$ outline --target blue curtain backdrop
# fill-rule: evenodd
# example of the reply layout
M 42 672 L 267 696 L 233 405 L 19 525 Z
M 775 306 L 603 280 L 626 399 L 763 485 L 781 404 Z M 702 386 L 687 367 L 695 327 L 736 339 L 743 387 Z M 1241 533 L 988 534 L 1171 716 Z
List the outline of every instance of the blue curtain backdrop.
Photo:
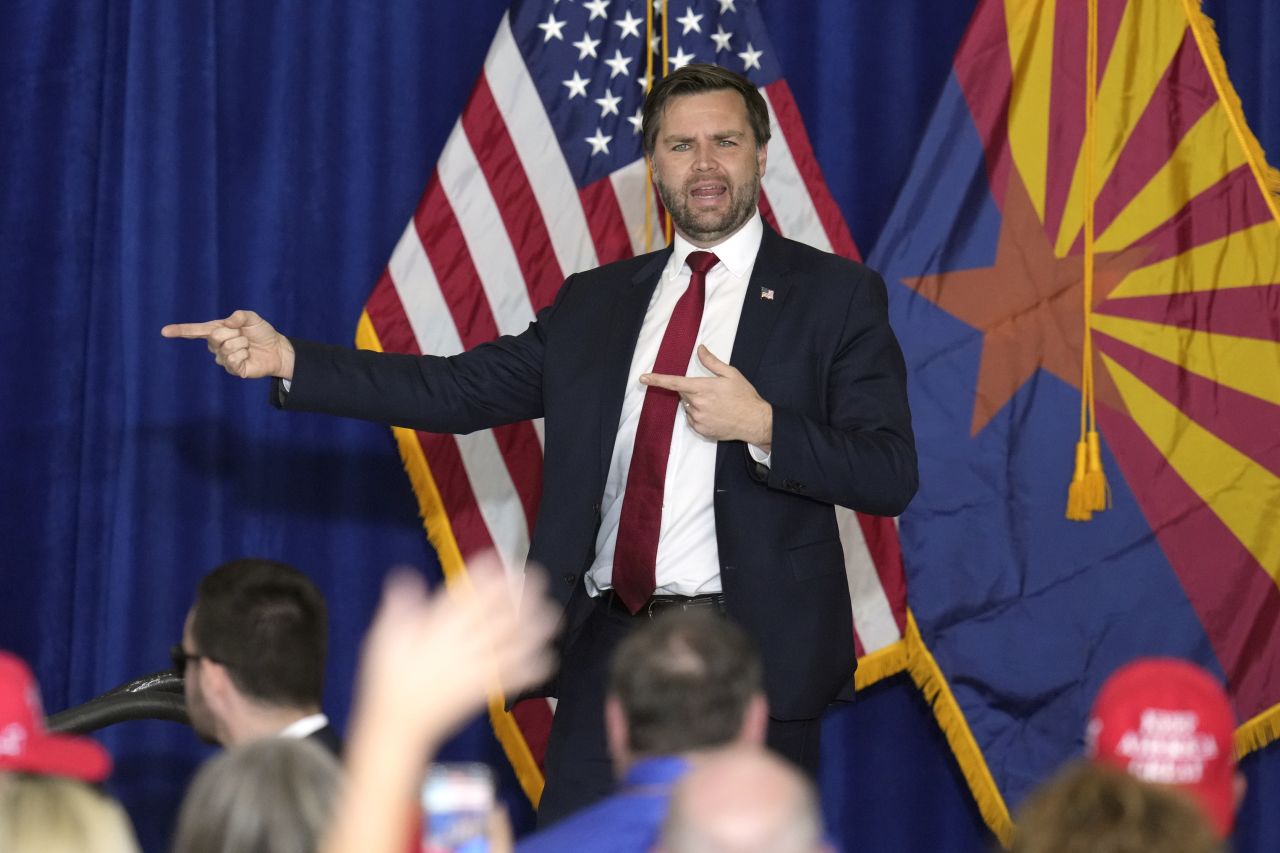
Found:
M 213 367 L 201 346 L 161 340 L 162 323 L 224 315 L 251 306 L 291 333 L 348 343 L 361 307 L 414 206 L 481 64 L 506 0 L 278 0 L 269 4 L 244 0 L 11 0 L 0 9 L 0 423 L 4 461 L 0 484 L 0 644 L 33 662 L 50 711 L 68 707 L 165 663 L 200 575 L 222 560 L 253 553 L 296 563 L 317 580 L 331 602 L 333 640 L 327 706 L 340 725 L 346 721 L 354 660 L 384 572 L 393 564 L 411 564 L 439 577 L 389 433 L 380 426 L 271 411 L 263 383 L 239 383 Z M 874 247 L 973 7 L 973 0 L 762 2 L 762 10 L 829 183 L 864 254 Z M 851 850 L 976 851 L 991 843 L 928 710 L 909 685 L 890 681 L 829 719 L 823 791 L 833 831 Z M 102 733 L 119 766 L 110 787 L 128 805 L 148 849 L 163 850 L 186 778 L 206 752 L 184 726 L 138 721 Z M 1219 0 L 1205 5 L 1218 24 L 1229 71 L 1272 163 L 1280 163 L 1280 12 L 1274 0 Z M 1251 785 L 1236 842 L 1239 850 L 1277 850 L 1280 828 L 1259 806 L 1280 791 L 1280 752 L 1274 747 L 1246 760 Z M 481 720 L 450 745 L 447 757 L 501 758 Z M 518 827 L 530 817 L 508 777 Z

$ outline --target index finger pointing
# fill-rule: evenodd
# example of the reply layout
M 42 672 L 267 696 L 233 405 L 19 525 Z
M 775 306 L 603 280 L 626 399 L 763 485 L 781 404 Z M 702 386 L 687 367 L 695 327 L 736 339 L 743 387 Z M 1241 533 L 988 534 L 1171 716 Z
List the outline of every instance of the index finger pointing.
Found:
M 697 389 L 693 380 L 685 376 L 650 373 L 640 376 L 641 383 L 649 386 L 671 390 L 680 393 L 687 393 Z
M 224 325 L 222 320 L 216 320 L 197 323 L 166 324 L 161 330 L 162 337 L 169 338 L 206 339 L 214 331 Z

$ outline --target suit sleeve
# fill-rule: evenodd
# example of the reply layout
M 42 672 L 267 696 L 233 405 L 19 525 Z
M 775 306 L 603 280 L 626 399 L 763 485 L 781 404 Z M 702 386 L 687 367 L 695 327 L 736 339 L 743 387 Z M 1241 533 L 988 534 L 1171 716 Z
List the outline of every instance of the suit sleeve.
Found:
M 865 274 L 855 287 L 826 375 L 826 397 L 823 417 L 775 405 L 773 413 L 772 459 L 767 468 L 746 457 L 753 476 L 770 487 L 871 514 L 896 516 L 904 510 L 918 488 L 917 460 L 906 389 L 906 368 L 901 349 L 889 324 L 885 283 L 879 275 L 863 267 Z
M 272 404 L 284 409 L 338 415 L 432 432 L 461 434 L 543 416 L 542 374 L 547 332 L 554 323 L 555 308 L 570 285 L 566 282 L 555 305 L 545 308 L 522 334 L 504 336 L 454 357 L 420 356 L 366 351 L 293 339 L 296 369 L 287 394 L 277 379 L 272 388 Z

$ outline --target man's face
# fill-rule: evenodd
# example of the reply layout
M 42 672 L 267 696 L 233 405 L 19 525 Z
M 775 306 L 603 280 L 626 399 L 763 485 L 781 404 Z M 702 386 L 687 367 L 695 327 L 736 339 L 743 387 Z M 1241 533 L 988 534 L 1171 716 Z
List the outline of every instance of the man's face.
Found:
M 186 704 L 191 725 L 196 734 L 205 742 L 213 744 L 218 743 L 215 730 L 215 718 L 204 696 L 201 677 L 202 659 L 189 659 L 184 674 L 184 689 Z M 199 654 L 200 650 L 195 645 L 192 629 L 194 614 L 194 609 L 188 613 L 184 624 L 182 642 L 183 649 L 189 654 Z
M 676 97 L 667 103 L 660 117 L 651 165 L 661 200 L 670 213 L 676 229 L 693 244 L 703 248 L 716 245 L 739 229 L 754 214 L 767 155 L 765 148 L 757 148 L 742 95 L 730 89 L 717 91 Z

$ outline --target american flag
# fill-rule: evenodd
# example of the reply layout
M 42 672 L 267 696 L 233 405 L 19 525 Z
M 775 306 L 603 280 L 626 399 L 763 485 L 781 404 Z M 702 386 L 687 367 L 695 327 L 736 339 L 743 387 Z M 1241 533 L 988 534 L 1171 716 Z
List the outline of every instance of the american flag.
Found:
M 658 248 L 664 243 L 659 207 L 642 158 L 639 114 L 650 79 L 691 62 L 713 62 L 743 74 L 761 89 L 771 109 L 773 134 L 760 202 L 763 217 L 781 234 L 853 259 L 859 255 L 820 171 L 796 106 L 752 0 L 528 0 L 517 0 L 502 20 L 467 105 L 451 132 L 427 187 L 362 315 L 356 342 L 363 348 L 410 353 L 455 354 L 500 335 L 520 333 L 571 273 Z M 432 542 L 451 581 L 465 574 L 465 556 L 490 547 L 500 554 L 517 586 L 537 509 L 541 484 L 542 424 L 519 423 L 462 437 L 396 429 L 396 436 Z M 898 651 L 906 620 L 906 591 L 894 522 L 838 510 L 852 600 L 861 684 L 902 667 Z M 494 726 L 528 795 L 536 803 L 542 788 L 540 767 L 554 702 L 524 700 L 507 714 L 496 700 L 491 707 Z

